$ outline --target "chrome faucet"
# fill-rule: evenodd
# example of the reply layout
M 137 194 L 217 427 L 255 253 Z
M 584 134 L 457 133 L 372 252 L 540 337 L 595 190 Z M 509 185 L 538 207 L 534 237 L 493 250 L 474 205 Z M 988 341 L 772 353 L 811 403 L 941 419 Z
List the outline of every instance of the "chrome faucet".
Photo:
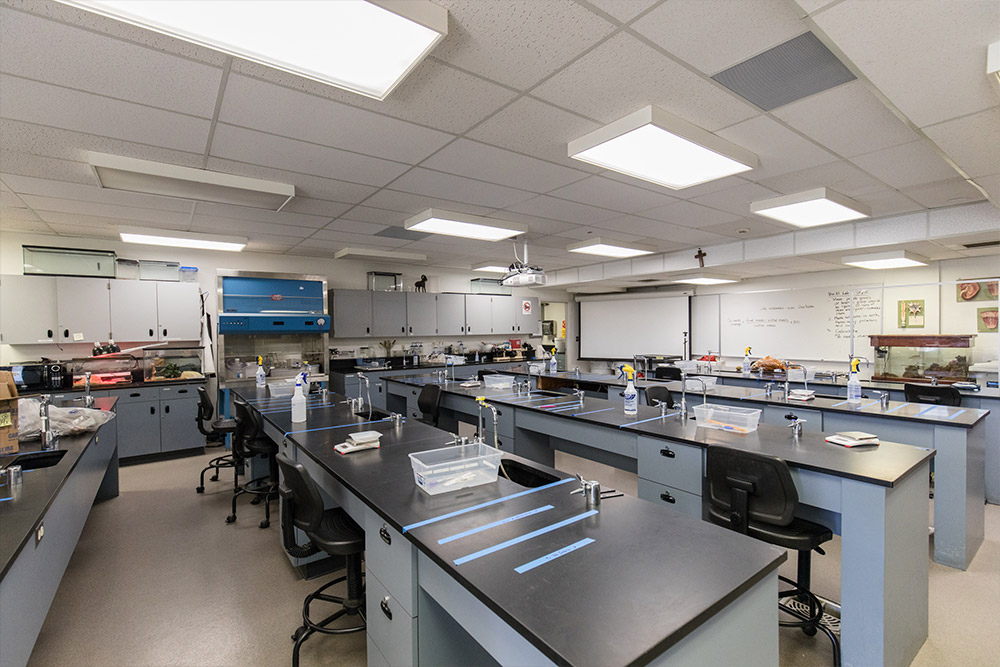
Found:
M 806 369 L 803 365 L 796 363 L 792 363 L 786 362 L 785 366 L 786 366 L 785 374 L 786 380 L 786 400 L 788 391 L 787 387 L 789 380 L 789 370 L 792 368 L 797 368 L 803 370 L 803 377 L 804 389 L 808 391 L 808 386 L 807 373 Z
M 492 414 L 494 440 L 493 447 L 499 450 L 498 431 L 498 411 L 495 406 L 486 402 L 485 399 L 476 399 L 479 406 L 478 415 L 478 440 L 483 443 L 483 432 L 484 428 L 483 413 L 484 408 L 489 409 Z
M 667 402 L 662 400 L 657 399 L 653 399 L 655 404 L 659 407 L 660 413 L 660 418 L 666 417 L 666 413 L 668 408 Z
M 681 370 L 681 399 L 679 409 L 679 416 L 682 421 L 686 420 L 688 415 L 686 397 L 686 387 L 687 373 L 683 370 Z
M 51 450 L 55 449 L 55 435 L 50 426 L 49 407 L 51 403 L 51 398 L 47 395 L 43 395 L 39 407 L 39 414 L 41 422 L 41 438 L 42 450 Z
M 600 483 L 596 480 L 586 480 L 579 474 L 575 474 L 580 483 L 581 487 L 570 492 L 571 494 L 575 494 L 579 493 L 583 494 L 586 500 L 586 506 L 588 509 L 596 507 L 600 505 L 602 495 Z
M 788 427 L 792 429 L 793 438 L 797 439 L 802 435 L 803 429 L 803 424 L 808 420 L 799 419 L 794 413 L 789 413 L 785 415 L 785 419 L 791 422 Z
M 573 393 L 579 399 L 581 407 L 584 403 L 585 397 L 585 391 L 581 389 L 575 389 Z
M 90 408 L 94 407 L 94 398 L 91 394 L 91 381 L 92 371 L 85 371 L 85 390 L 84 403 L 85 407 Z
M 879 395 L 879 400 L 880 406 L 882 410 L 887 410 L 889 403 L 889 391 L 884 391 L 872 390 L 872 393 Z
M 707 385 L 704 380 L 700 377 L 692 377 L 691 380 L 701 382 L 703 389 L 703 405 L 707 404 Z M 686 379 L 685 382 L 686 385 Z
M 581 371 L 579 367 L 578 366 L 574 368 L 574 372 L 575 376 L 580 377 L 581 375 Z
M 765 385 L 764 390 L 765 396 L 769 398 L 772 396 L 773 388 L 774 384 L 773 382 L 769 382 Z

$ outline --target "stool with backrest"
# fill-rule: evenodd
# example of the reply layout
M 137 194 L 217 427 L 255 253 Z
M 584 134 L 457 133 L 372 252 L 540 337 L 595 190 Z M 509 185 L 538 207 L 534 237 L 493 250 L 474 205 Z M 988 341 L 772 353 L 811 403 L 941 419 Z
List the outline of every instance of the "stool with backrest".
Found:
M 224 441 L 226 435 L 235 433 L 237 429 L 237 423 L 235 419 L 225 419 L 212 420 L 215 413 L 214 407 L 204 386 L 199 386 L 197 390 L 199 397 L 198 409 L 196 419 L 198 430 L 208 438 L 218 438 Z M 196 493 L 203 493 L 205 473 L 210 470 L 214 471 L 209 480 L 218 481 L 219 471 L 223 469 L 236 469 L 236 462 L 233 454 L 227 454 L 211 459 L 208 465 L 200 472 L 200 483 L 196 489 Z
M 440 385 L 428 384 L 423 387 L 419 395 L 417 403 L 418 408 L 423 415 L 420 421 L 434 426 L 438 426 L 440 406 L 441 390 Z
M 822 622 L 823 605 L 809 589 L 811 576 L 811 551 L 823 553 L 819 546 L 832 538 L 831 530 L 822 525 L 795 516 L 798 505 L 798 496 L 786 462 L 782 459 L 760 453 L 719 446 L 709 446 L 707 450 L 706 469 L 710 504 L 709 517 L 713 523 L 783 548 L 798 551 L 797 583 L 782 576 L 778 578 L 793 588 L 779 593 L 779 609 L 800 620 L 779 622 L 782 627 L 800 627 L 807 635 L 814 635 L 819 629 L 832 640 L 834 665 L 840 665 L 840 644 L 838 636 Z M 795 598 L 806 605 L 807 611 L 780 601 L 787 598 Z
M 294 557 L 306 557 L 322 550 L 328 554 L 346 557 L 346 575 L 333 579 L 305 598 L 302 611 L 303 623 L 292 636 L 295 641 L 292 663 L 293 667 L 298 667 L 301 644 L 315 632 L 326 634 L 345 634 L 364 630 L 366 626 L 362 558 L 365 546 L 363 529 L 358 526 L 342 508 L 325 509 L 322 498 L 307 469 L 280 453 L 276 458 L 282 478 L 279 490 L 282 502 L 282 533 L 285 549 Z M 334 613 L 319 621 L 311 620 L 309 614 L 310 605 L 315 599 L 340 605 Z M 329 628 L 330 624 L 343 616 L 359 616 L 361 623 L 344 628 Z M 326 595 L 325 590 L 345 580 L 348 584 L 346 597 Z M 304 531 L 310 542 L 303 546 L 296 545 L 292 525 Z
M 237 517 L 236 507 L 239 496 L 248 495 L 253 497 L 252 503 L 257 504 L 263 501 L 265 505 L 265 519 L 260 522 L 259 528 L 268 528 L 270 524 L 270 500 L 278 494 L 278 470 L 275 458 L 278 452 L 278 445 L 265 436 L 261 436 L 258 423 L 248 404 L 240 398 L 234 398 L 233 403 L 238 429 L 233 438 L 233 450 L 237 460 L 248 461 L 259 454 L 267 457 L 269 472 L 267 476 L 246 481 L 238 487 L 232 498 L 232 513 L 226 519 L 227 524 L 235 522 Z
M 674 408 L 674 402 L 671 391 L 665 386 L 655 385 L 657 386 L 647 386 L 645 390 L 647 405 L 656 406 L 658 401 L 665 402 L 668 408 Z
M 665 379 L 675 381 L 681 380 L 682 376 L 682 372 L 680 368 L 673 366 L 658 366 L 654 371 L 654 377 L 657 379 Z
M 946 406 L 957 407 L 961 405 L 962 396 L 958 390 L 950 386 L 940 386 L 906 383 L 904 386 L 905 401 L 910 402 L 941 405 Z

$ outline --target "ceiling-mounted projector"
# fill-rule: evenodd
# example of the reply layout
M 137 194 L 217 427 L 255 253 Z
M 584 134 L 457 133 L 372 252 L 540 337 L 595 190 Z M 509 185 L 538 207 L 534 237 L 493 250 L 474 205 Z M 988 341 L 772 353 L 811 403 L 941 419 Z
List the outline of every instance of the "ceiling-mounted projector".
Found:
M 522 262 L 517 256 L 515 244 L 514 248 L 515 260 L 508 268 L 508 271 L 500 281 L 501 285 L 514 287 L 521 286 L 535 286 L 547 284 L 547 277 L 542 268 L 527 265 L 528 257 L 527 241 L 524 242 L 524 261 Z

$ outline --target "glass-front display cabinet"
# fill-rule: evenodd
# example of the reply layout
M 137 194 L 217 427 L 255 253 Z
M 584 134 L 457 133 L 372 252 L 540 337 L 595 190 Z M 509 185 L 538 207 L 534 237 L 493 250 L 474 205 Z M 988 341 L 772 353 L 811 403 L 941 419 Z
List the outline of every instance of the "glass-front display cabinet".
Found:
M 871 335 L 870 341 L 875 350 L 875 359 L 873 379 L 884 381 L 931 382 L 935 380 L 944 383 L 968 381 L 971 351 L 975 343 L 976 334 L 958 335 Z

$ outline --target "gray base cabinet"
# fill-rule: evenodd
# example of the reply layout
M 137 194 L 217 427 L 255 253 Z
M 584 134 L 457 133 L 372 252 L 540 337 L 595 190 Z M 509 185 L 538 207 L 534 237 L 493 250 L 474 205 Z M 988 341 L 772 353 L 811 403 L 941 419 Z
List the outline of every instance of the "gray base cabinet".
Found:
M 108 391 L 109 396 L 117 397 L 117 433 L 120 458 L 125 458 L 202 447 L 205 442 L 204 437 L 198 430 L 196 420 L 198 402 L 196 384 L 165 387 L 145 387 Z
M 138 401 L 130 403 L 119 403 L 117 407 L 117 426 L 119 442 L 119 457 L 124 458 L 156 453 L 160 452 L 160 428 L 159 401 Z

